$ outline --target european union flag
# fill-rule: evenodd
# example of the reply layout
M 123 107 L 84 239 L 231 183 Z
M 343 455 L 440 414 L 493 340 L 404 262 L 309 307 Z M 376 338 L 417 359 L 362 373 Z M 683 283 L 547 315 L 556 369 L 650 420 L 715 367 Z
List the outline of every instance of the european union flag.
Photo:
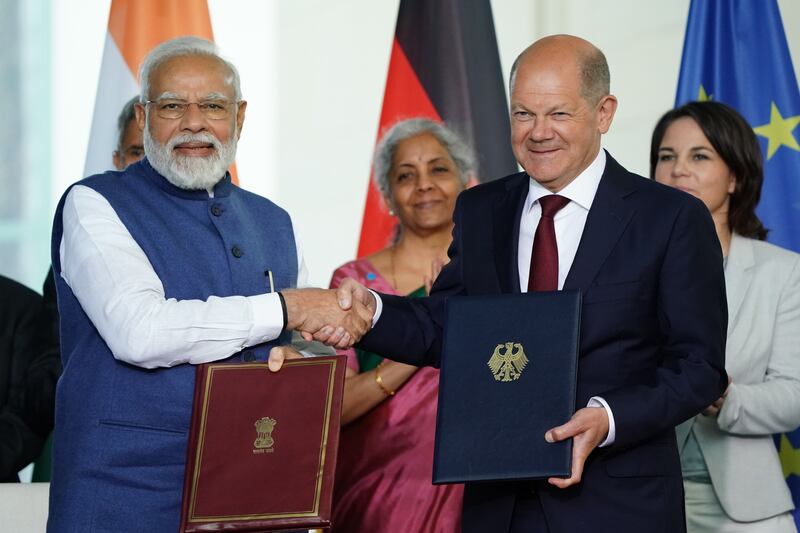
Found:
M 800 95 L 776 0 L 692 0 L 688 20 L 676 101 L 677 106 L 690 101 L 711 99 L 725 103 L 737 109 L 750 123 L 761 142 L 764 159 L 765 179 L 760 203 L 756 212 L 770 232 L 768 240 L 780 246 L 800 252 L 800 130 Z M 786 435 L 776 436 L 785 475 L 794 497 L 796 507 L 800 508 L 800 429 Z M 800 511 L 795 511 L 795 520 L 800 526 Z

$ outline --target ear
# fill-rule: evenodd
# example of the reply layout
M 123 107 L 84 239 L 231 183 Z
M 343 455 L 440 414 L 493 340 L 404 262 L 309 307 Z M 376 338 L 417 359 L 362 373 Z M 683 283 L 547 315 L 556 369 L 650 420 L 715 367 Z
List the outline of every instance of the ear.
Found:
M 612 95 L 606 95 L 597 103 L 598 125 L 598 131 L 602 134 L 607 133 L 612 123 L 618 104 L 616 97 Z
M 144 104 L 137 102 L 134 106 L 135 117 L 137 125 L 140 131 L 144 131 L 146 116 Z
M 239 102 L 236 117 L 237 132 L 238 132 L 237 136 L 237 140 L 240 138 L 246 111 L 247 102 L 243 100 Z
M 388 212 L 389 212 L 390 216 L 396 216 L 396 211 L 394 207 L 393 201 L 388 197 L 384 195 L 383 194 L 382 199 L 384 204 Z
M 120 171 L 123 170 L 123 164 L 121 156 L 119 150 L 114 150 L 112 156 L 113 166 L 114 164 L 115 169 Z
M 735 192 L 736 188 L 737 181 L 736 176 L 732 173 L 731 172 L 730 179 L 730 180 L 728 188 L 728 194 L 732 194 Z

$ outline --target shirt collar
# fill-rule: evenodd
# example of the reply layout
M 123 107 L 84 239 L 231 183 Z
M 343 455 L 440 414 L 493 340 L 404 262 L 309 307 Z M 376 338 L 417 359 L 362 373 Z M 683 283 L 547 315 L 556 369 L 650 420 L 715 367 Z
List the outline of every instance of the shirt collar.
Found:
M 601 148 L 591 164 L 562 190 L 557 193 L 588 211 L 590 209 L 606 165 L 606 155 L 605 150 Z M 532 178 L 529 178 L 529 191 L 525 206 L 525 212 L 529 211 L 542 196 L 554 194 Z

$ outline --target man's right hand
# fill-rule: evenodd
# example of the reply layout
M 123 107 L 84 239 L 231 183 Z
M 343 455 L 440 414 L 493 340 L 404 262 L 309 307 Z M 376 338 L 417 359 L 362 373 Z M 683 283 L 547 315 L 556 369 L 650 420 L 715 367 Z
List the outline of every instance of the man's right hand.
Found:
M 369 323 L 367 330 L 371 327 L 377 307 L 377 303 L 374 294 L 353 278 L 345 278 L 336 290 L 338 305 L 344 311 L 364 309 L 369 317 Z M 349 347 L 360 339 L 348 339 L 347 332 L 339 328 L 333 328 L 328 326 L 314 333 L 313 338 L 321 343 L 341 349 Z
M 373 317 L 376 310 L 377 304 L 374 294 L 353 278 L 345 278 L 336 290 L 339 306 L 344 310 L 349 310 L 355 302 L 360 304 L 370 312 Z
M 373 302 L 370 310 L 358 299 L 351 299 L 345 308 L 337 291 L 320 289 L 296 289 L 282 291 L 287 309 L 287 329 L 299 331 L 306 340 L 316 340 L 340 349 L 348 348 L 357 341 L 370 329 L 375 308 L 374 299 L 369 295 Z

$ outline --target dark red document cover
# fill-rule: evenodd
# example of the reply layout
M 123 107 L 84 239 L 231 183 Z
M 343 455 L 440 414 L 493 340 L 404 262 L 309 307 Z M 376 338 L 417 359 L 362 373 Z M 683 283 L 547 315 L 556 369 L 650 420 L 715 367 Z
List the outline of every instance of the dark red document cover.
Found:
M 270 373 L 266 363 L 211 363 L 198 366 L 184 485 L 181 526 L 181 532 L 226 531 L 267 531 L 330 527 L 331 504 L 346 363 L 343 355 L 288 360 L 278 373 Z

